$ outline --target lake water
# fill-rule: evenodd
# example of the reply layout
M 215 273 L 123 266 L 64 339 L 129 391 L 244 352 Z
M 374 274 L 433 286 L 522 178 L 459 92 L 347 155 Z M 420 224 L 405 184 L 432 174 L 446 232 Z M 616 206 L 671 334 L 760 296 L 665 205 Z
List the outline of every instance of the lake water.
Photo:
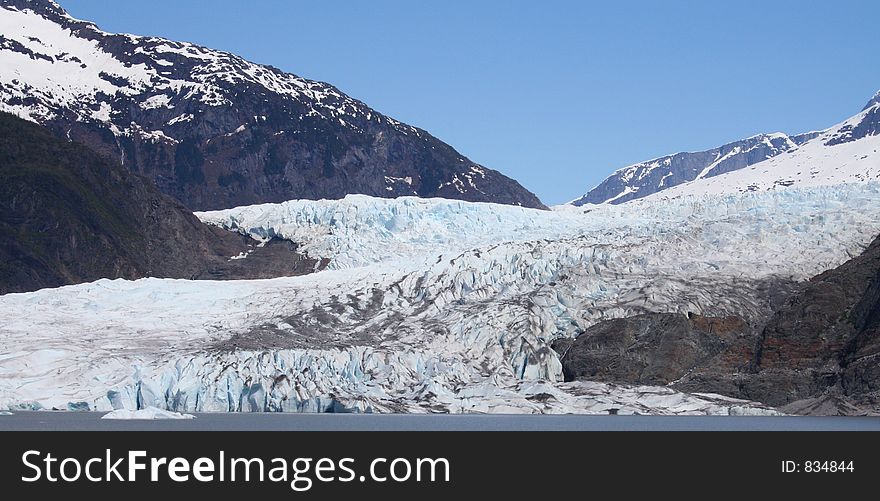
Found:
M 526 431 L 880 431 L 880 417 L 800 417 L 638 416 L 520 415 L 406 415 L 334 414 L 226 413 L 197 413 L 194 420 L 102 420 L 100 412 L 39 412 L 29 411 L 0 416 L 0 431 L 52 430 L 107 431 L 140 430 L 173 431 L 223 431 L 242 430 L 265 431 Z

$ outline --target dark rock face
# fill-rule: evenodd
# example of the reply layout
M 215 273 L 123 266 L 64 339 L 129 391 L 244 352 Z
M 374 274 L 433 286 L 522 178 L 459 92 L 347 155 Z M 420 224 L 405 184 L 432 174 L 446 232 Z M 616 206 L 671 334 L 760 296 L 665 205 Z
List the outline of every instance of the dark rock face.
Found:
M 251 239 L 203 224 L 178 202 L 161 193 L 147 180 L 107 160 L 81 145 L 59 140 L 42 127 L 0 112 L 0 234 L 0 293 L 21 292 L 106 278 L 139 278 L 147 276 L 179 278 L 265 278 L 313 271 L 318 263 L 298 254 L 290 243 L 260 247 Z M 235 260 L 228 259 L 250 251 L 248 258 Z
M 827 140 L 825 144 L 829 146 L 850 142 L 869 136 L 877 135 L 880 131 L 880 98 L 875 97 L 863 111 L 856 123 L 848 123 L 839 129 L 835 135 Z
M 716 393 L 759 401 L 791 412 L 821 414 L 859 414 L 880 412 L 880 255 L 879 237 L 859 256 L 802 284 L 799 291 L 786 299 L 763 325 L 753 326 L 735 317 L 722 319 L 653 313 L 603 322 L 588 329 L 574 340 L 559 340 L 553 346 L 561 357 L 565 379 L 580 379 L 639 384 L 670 384 L 682 391 Z
M 821 397 L 840 398 L 856 406 L 876 410 L 880 409 L 880 373 L 876 356 L 880 350 L 880 330 L 877 325 L 880 314 L 880 239 L 876 239 L 863 254 L 832 270 L 827 271 L 810 280 L 802 292 L 777 312 L 764 329 L 762 345 L 757 357 L 757 369 L 762 373 L 780 375 L 791 381 L 790 392 L 782 396 L 766 395 L 767 402 L 773 404 L 785 404 L 805 399 Z
M 474 163 L 427 132 L 385 116 L 330 85 L 297 77 L 272 67 L 254 64 L 228 53 L 164 39 L 105 33 L 92 24 L 69 17 L 59 6 L 47 0 L 0 0 L 0 15 L 18 16 L 25 23 L 39 15 L 57 25 L 58 38 L 71 35 L 78 43 L 58 47 L 32 37 L 25 25 L 19 33 L 4 33 L 0 40 L 0 51 L 17 54 L 15 66 L 0 73 L 0 107 L 44 125 L 58 135 L 75 140 L 153 180 L 160 189 L 196 211 L 295 199 L 341 198 L 354 193 L 383 197 L 405 196 L 438 197 L 545 208 L 538 198 L 509 177 Z M 52 88 L 42 80 L 15 76 L 33 74 L 34 68 L 57 75 L 72 74 L 78 85 Z M 94 51 L 77 50 L 79 41 L 94 45 Z M 92 61 L 92 52 L 102 53 L 108 60 Z
M 705 366 L 711 362 L 721 362 L 722 354 L 728 350 L 749 353 L 749 344 L 753 353 L 756 339 L 749 326 L 739 317 L 712 318 L 695 315 L 689 317 L 681 314 L 652 313 L 626 318 L 609 320 L 595 325 L 573 340 L 559 340 L 553 347 L 561 356 L 566 381 L 579 379 L 633 384 L 664 385 L 677 381 L 697 368 Z M 735 370 L 745 368 L 750 364 L 747 357 L 735 357 L 724 364 Z
M 709 150 L 698 152 L 682 152 L 633 165 L 617 171 L 579 199 L 572 202 L 573 205 L 596 204 L 608 202 L 616 204 L 644 197 L 665 189 L 694 180 L 700 177 L 711 177 L 744 168 L 793 149 L 818 135 L 818 133 L 808 133 L 792 136 L 781 134 L 764 134 L 731 143 Z

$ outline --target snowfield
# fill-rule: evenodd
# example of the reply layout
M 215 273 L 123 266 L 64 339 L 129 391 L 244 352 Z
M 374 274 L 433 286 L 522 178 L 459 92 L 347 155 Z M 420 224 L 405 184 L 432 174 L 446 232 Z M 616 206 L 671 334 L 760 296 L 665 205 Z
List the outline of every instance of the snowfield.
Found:
M 875 135 L 862 138 L 858 140 L 831 145 L 825 143 L 840 135 L 842 131 L 859 124 L 866 114 L 880 108 L 879 104 L 874 106 L 874 110 L 868 110 L 824 132 L 818 137 L 791 151 L 742 169 L 713 177 L 705 178 L 666 189 L 649 196 L 664 198 L 698 194 L 724 194 L 772 190 L 789 187 L 829 186 L 844 183 L 857 183 L 880 180 L 880 164 L 877 153 L 880 148 L 880 136 Z
M 233 54 L 188 43 L 159 38 L 104 32 L 92 23 L 75 19 L 55 5 L 57 19 L 50 19 L 30 8 L 18 9 L 12 6 L 0 7 L 0 69 L 0 110 L 39 123 L 66 113 L 72 114 L 78 121 L 107 123 L 115 136 L 129 136 L 136 133 L 160 142 L 177 142 L 170 127 L 193 118 L 192 114 L 182 113 L 164 123 L 149 124 L 156 130 L 146 130 L 133 122 L 116 125 L 111 120 L 124 109 L 114 99 L 145 110 L 163 107 L 170 108 L 191 99 L 210 107 L 230 106 L 233 99 L 229 85 L 244 83 L 309 104 L 311 114 L 338 121 L 347 127 L 356 128 L 350 121 L 353 116 L 380 122 L 384 119 L 406 134 L 423 134 L 417 129 L 389 118 L 374 116 L 368 107 L 327 84 L 290 75 L 268 66 L 251 63 Z M 126 47 L 137 60 L 136 65 L 118 58 L 107 48 L 108 41 L 113 45 Z M 181 60 L 193 64 L 191 71 L 180 73 Z M 228 135 L 241 132 L 246 125 L 241 125 Z
M 880 231 L 880 184 L 866 183 L 633 201 L 629 203 L 543 211 L 507 206 L 433 199 L 349 197 L 336 201 L 293 201 L 198 214 L 204 221 L 265 239 L 279 236 L 296 240 L 311 257 L 330 258 L 330 269 L 305 276 L 254 281 L 110 280 L 0 297 L 0 408 L 129 409 L 159 408 L 177 412 L 214 411 L 277 411 L 583 413 L 726 414 L 774 413 L 762 405 L 711 395 L 685 394 L 661 387 L 631 387 L 588 382 L 562 383 L 561 363 L 549 345 L 557 337 L 574 336 L 598 321 L 650 311 L 762 317 L 768 312 L 767 288 L 774 283 L 803 280 L 859 254 Z
M 816 136 L 796 145 L 785 135 L 775 134 L 758 136 L 745 141 L 763 137 L 769 148 L 772 140 L 781 141 L 783 147 L 771 150 L 771 157 L 746 167 L 717 175 L 713 175 L 713 170 L 723 158 L 707 166 L 694 180 L 670 187 L 664 187 L 662 182 L 655 188 L 660 189 L 643 198 L 672 198 L 691 195 L 706 195 L 731 194 L 782 189 L 793 186 L 800 187 L 831 186 L 844 183 L 877 182 L 880 178 L 880 158 L 877 154 L 880 147 L 880 101 L 878 92 L 862 111 L 840 123 L 821 131 L 805 134 L 800 137 Z M 654 169 L 663 167 L 658 161 L 631 166 L 615 173 L 624 183 L 637 183 Z M 609 203 L 640 188 L 635 184 L 625 186 L 619 195 L 602 203 Z M 570 203 L 577 203 L 585 199 L 586 195 Z M 735 149 L 729 153 L 734 155 L 741 153 Z M 640 178 L 633 179 L 637 172 Z

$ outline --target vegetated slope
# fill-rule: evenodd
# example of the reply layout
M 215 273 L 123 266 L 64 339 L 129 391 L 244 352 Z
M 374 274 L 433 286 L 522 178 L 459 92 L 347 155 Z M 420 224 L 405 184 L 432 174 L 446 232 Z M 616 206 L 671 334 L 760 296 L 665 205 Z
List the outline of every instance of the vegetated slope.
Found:
M 383 197 L 410 195 L 493 202 L 543 208 L 537 197 L 508 177 L 473 162 L 427 132 L 385 116 L 329 85 L 289 74 L 273 67 L 251 63 L 233 54 L 166 39 L 104 32 L 89 22 L 74 19 L 51 0 L 0 0 L 0 109 L 44 125 L 60 136 L 74 139 L 154 180 L 159 188 L 195 210 L 218 209 L 250 204 L 298 199 L 339 198 L 354 193 Z
M 289 242 L 258 248 L 253 240 L 204 225 L 178 202 L 161 193 L 147 180 L 96 154 L 84 146 L 58 139 L 42 127 L 5 113 L 0 113 L 0 234 L 0 293 L 17 292 L 107 278 L 137 278 L 147 276 L 185 278 L 211 277 L 216 278 L 276 276 L 310 271 L 315 265 L 294 252 Z M 261 258 L 228 260 L 249 251 Z M 263 257 L 278 254 L 267 262 Z M 256 266 L 263 259 L 263 270 Z

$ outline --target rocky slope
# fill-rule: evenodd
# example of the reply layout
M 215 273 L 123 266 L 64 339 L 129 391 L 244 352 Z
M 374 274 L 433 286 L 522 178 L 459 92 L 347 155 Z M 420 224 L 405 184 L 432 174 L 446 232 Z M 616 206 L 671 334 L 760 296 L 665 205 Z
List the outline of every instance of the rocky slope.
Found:
M 880 144 L 880 93 L 877 93 L 860 112 L 841 123 L 824 130 L 793 136 L 778 133 L 761 135 L 703 152 L 680 153 L 633 165 L 617 171 L 583 196 L 571 203 L 575 205 L 610 203 L 616 204 L 650 196 L 673 196 L 712 194 L 775 189 L 793 186 L 831 185 L 846 182 L 859 182 L 880 178 L 880 159 L 876 156 Z
M 539 199 L 510 178 L 473 162 L 427 132 L 387 117 L 330 85 L 289 74 L 272 67 L 250 63 L 233 54 L 164 39 L 103 32 L 91 23 L 74 19 L 51 0 L 0 0 L 0 109 L 44 125 L 58 135 L 78 141 L 154 180 L 158 187 L 193 209 L 204 210 L 294 199 L 340 198 L 352 192 L 386 198 L 407 195 L 493 202 L 543 208 Z
M 785 383 L 786 392 L 772 391 L 763 384 L 748 391 L 771 404 L 790 404 L 791 408 L 805 410 L 832 402 L 843 402 L 842 411 L 849 406 L 877 409 L 880 398 L 880 370 L 876 360 L 880 347 L 880 238 L 861 255 L 839 267 L 821 274 L 809 281 L 800 294 L 775 314 L 762 333 L 762 341 L 756 358 L 759 384 L 781 378 Z
M 701 152 L 681 152 L 625 167 L 615 172 L 580 198 L 570 203 L 576 206 L 605 203 L 621 203 L 653 194 L 665 189 L 695 180 L 718 175 L 743 168 L 792 150 L 814 137 L 818 133 L 810 133 L 792 136 L 781 133 L 759 135 Z
M 859 256 L 796 287 L 777 291 L 776 300 L 782 302 L 764 323 L 753 325 L 738 317 L 712 318 L 695 315 L 652 313 L 598 323 L 573 340 L 558 340 L 553 347 L 560 353 L 566 380 L 585 380 L 615 383 L 668 385 L 680 391 L 717 393 L 737 398 L 747 398 L 798 413 L 817 414 L 851 414 L 874 413 L 880 403 L 880 371 L 876 360 L 880 349 L 880 241 L 879 237 Z
M 614 381 L 627 384 L 669 385 L 678 381 L 694 370 L 718 362 L 719 355 L 736 347 L 755 345 L 755 336 L 747 322 L 735 316 L 717 318 L 675 313 L 647 313 L 630 317 L 608 320 L 591 327 L 574 339 L 564 338 L 556 341 L 552 347 L 560 354 L 565 380 Z M 728 369 L 741 370 L 749 365 L 746 357 L 739 366 L 728 367 Z
M 107 278 L 138 278 L 147 276 L 185 278 L 262 278 L 313 271 L 316 263 L 296 253 L 294 245 L 288 242 L 276 242 L 261 247 L 252 239 L 204 225 L 179 203 L 161 193 L 147 180 L 98 155 L 81 145 L 57 139 L 44 128 L 5 113 L 0 113 L 0 234 L 0 293 L 19 292 Z M 246 254 L 248 259 L 229 259 Z

